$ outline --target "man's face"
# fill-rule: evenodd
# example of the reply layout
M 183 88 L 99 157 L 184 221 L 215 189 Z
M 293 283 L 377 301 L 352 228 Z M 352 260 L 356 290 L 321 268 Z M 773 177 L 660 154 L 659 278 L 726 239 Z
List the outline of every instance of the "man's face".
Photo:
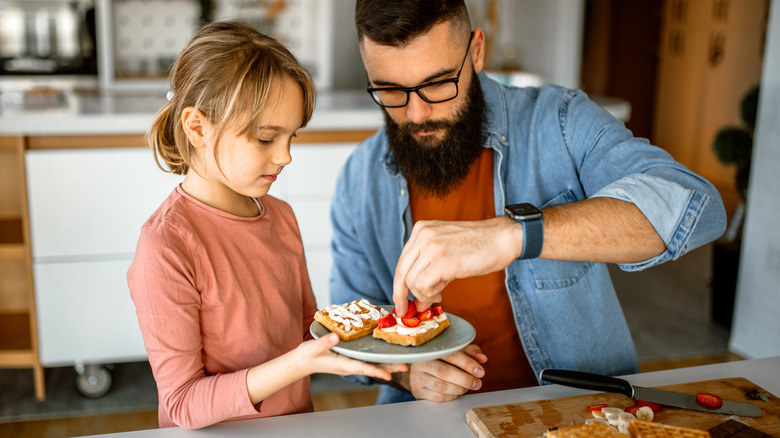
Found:
M 410 93 L 407 105 L 399 108 L 385 108 L 388 136 L 396 161 L 405 177 L 415 186 L 425 191 L 443 195 L 465 176 L 469 166 L 482 150 L 482 136 L 484 105 L 476 73 L 481 70 L 484 50 L 484 34 L 476 28 L 470 47 L 466 47 L 467 35 L 455 37 L 447 22 L 434 27 L 427 33 L 416 38 L 403 47 L 382 46 L 365 39 L 361 45 L 361 53 L 371 85 L 375 87 L 411 87 L 455 77 L 463 64 L 458 85 L 458 96 L 451 100 L 438 103 L 428 103 L 415 93 Z
M 481 88 L 478 81 L 471 81 L 468 90 L 460 90 L 466 97 L 462 106 L 451 120 L 429 120 L 420 124 L 412 122 L 398 124 L 389 116 L 389 111 L 385 111 L 386 131 L 390 148 L 392 152 L 397 166 L 413 188 L 427 195 L 434 194 L 442 198 L 461 181 L 466 177 L 472 164 L 482 154 L 484 137 L 483 132 L 486 110 Z M 439 135 L 419 136 L 418 132 L 435 132 Z

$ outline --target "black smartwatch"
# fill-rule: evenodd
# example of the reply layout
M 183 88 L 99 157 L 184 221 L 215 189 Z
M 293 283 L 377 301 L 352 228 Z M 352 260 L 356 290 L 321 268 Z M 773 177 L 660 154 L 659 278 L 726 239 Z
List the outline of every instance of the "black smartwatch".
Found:
M 524 233 L 522 254 L 519 259 L 529 259 L 538 257 L 542 251 L 543 243 L 543 216 L 541 210 L 529 203 L 509 204 L 504 209 L 506 214 L 516 221 L 522 224 Z

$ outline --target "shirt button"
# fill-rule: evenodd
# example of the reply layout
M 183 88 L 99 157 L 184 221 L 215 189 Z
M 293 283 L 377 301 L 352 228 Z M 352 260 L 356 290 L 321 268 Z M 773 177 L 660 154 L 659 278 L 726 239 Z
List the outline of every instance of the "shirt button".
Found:
M 403 196 L 405 196 L 405 189 L 401 189 L 400 191 L 400 195 Z
M 502 142 L 506 142 L 507 141 L 505 136 L 502 136 L 501 138 Z

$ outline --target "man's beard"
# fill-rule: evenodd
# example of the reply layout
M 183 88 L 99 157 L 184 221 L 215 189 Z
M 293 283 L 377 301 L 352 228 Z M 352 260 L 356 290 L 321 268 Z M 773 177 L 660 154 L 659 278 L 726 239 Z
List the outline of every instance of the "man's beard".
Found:
M 430 120 L 419 124 L 411 122 L 399 125 L 384 111 L 389 146 L 397 166 L 412 187 L 425 195 L 436 195 L 442 199 L 467 176 L 471 166 L 483 152 L 484 128 L 486 116 L 486 108 L 479 80 L 474 72 L 464 104 L 453 120 Z M 428 137 L 415 137 L 413 133 L 424 131 L 436 132 L 440 130 L 445 132 L 441 140 L 432 135 Z

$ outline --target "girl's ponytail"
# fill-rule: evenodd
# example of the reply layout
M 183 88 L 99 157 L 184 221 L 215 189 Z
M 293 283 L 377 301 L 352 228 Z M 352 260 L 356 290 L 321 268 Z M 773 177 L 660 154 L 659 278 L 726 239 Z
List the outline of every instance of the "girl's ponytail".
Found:
M 151 127 L 146 135 L 147 144 L 153 149 L 155 161 L 159 168 L 166 172 L 181 175 L 185 175 L 189 168 L 187 161 L 182 157 L 180 149 L 176 144 L 176 127 L 177 121 L 174 112 L 174 107 L 172 102 L 167 102 L 161 109 L 156 116 Z

